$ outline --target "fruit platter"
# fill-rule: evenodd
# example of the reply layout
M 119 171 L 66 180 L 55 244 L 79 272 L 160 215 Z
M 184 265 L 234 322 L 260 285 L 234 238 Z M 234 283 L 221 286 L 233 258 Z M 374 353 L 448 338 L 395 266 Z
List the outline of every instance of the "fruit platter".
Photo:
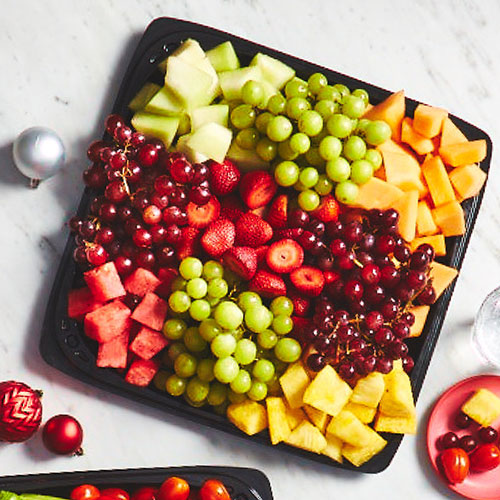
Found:
M 484 132 L 436 107 L 414 102 L 401 92 L 388 91 L 210 28 L 164 17 L 149 25 L 130 63 L 111 114 L 104 123 L 104 136 L 88 148 L 89 167 L 82 176 L 86 187 L 78 212 L 69 222 L 70 234 L 51 295 L 43 327 L 41 352 L 48 363 L 89 384 L 245 438 L 333 466 L 374 473 L 387 468 L 405 434 L 415 434 L 418 420 L 415 404 L 438 336 L 480 204 L 491 156 L 491 141 Z

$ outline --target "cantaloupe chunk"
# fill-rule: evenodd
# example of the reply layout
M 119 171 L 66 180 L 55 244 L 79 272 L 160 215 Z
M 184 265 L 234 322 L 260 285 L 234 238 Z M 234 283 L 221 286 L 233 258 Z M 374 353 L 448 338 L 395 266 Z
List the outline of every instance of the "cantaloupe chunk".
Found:
M 415 337 L 420 336 L 423 330 L 430 308 L 430 306 L 426 305 L 422 305 L 418 306 L 414 306 L 408 310 L 414 314 L 415 320 L 414 324 L 410 328 L 410 337 Z
M 421 244 L 427 244 L 431 245 L 434 249 L 436 256 L 442 256 L 446 255 L 446 251 L 445 238 L 443 234 L 435 234 L 437 235 L 427 236 L 416 238 L 410 243 L 410 245 L 412 252 Z
M 448 116 L 448 112 L 445 110 L 437 107 L 419 104 L 415 110 L 413 122 L 413 127 L 416 132 L 430 139 L 437 136 L 441 131 L 444 119 Z
M 431 210 L 427 201 L 424 200 L 419 202 L 417 212 L 417 234 L 420 236 L 425 236 L 432 235 L 438 232 L 438 229 L 432 217 Z
M 445 163 L 453 167 L 471 164 L 480 162 L 486 157 L 487 151 L 487 145 L 484 139 L 478 140 L 444 146 L 439 148 L 439 154 Z
M 373 208 L 384 209 L 391 207 L 395 200 L 396 200 L 402 196 L 404 192 L 397 187 L 389 183 L 375 177 L 373 177 L 370 181 L 360 186 L 357 198 L 352 206 L 366 209 L 368 210 Z
M 414 156 L 408 153 L 400 154 L 386 151 L 382 153 L 384 164 L 386 178 L 388 182 L 396 186 L 404 191 L 417 190 L 421 198 L 427 194 L 427 190 L 421 179 L 421 171 L 419 163 Z
M 392 131 L 392 139 L 399 141 L 401 136 L 401 124 L 405 115 L 405 99 L 404 90 L 402 90 L 393 94 L 386 99 L 369 110 L 364 114 L 364 118 L 367 118 L 371 120 L 383 120 L 388 123 Z
M 447 146 L 453 144 L 468 142 L 467 138 L 453 122 L 448 116 L 443 122 L 441 135 L 440 142 L 440 147 Z
M 393 203 L 392 207 L 399 212 L 400 218 L 399 217 L 398 229 L 401 236 L 408 242 L 412 241 L 415 237 L 416 231 L 417 211 L 418 207 L 418 191 L 408 191 L 400 198 Z
M 449 175 L 450 180 L 454 188 L 459 195 L 461 199 L 465 199 L 473 197 L 479 194 L 480 191 L 486 180 L 487 174 L 475 164 L 458 167 L 452 170 Z
M 405 117 L 402 122 L 401 135 L 401 141 L 411 146 L 414 151 L 420 155 L 424 155 L 433 151 L 434 149 L 434 145 L 432 141 L 415 131 L 413 127 L 413 121 L 410 117 Z
M 429 276 L 432 281 L 432 284 L 436 293 L 436 298 L 439 298 L 445 290 L 452 282 L 456 278 L 458 274 L 457 270 L 453 268 L 440 263 L 436 261 L 433 261 L 430 266 L 430 274 Z
M 382 154 L 385 152 L 401 154 L 405 154 L 410 153 L 410 149 L 406 145 L 396 142 L 392 139 L 388 139 L 383 143 L 377 146 L 377 148 Z
M 434 205 L 438 207 L 447 203 L 456 200 L 454 191 L 443 163 L 439 156 L 435 156 L 423 162 L 422 168 L 422 172 L 430 192 Z
M 460 204 L 455 200 L 432 210 L 433 218 L 436 224 L 440 229 L 444 236 L 456 236 L 464 234 L 465 230 L 465 218 L 463 210 Z

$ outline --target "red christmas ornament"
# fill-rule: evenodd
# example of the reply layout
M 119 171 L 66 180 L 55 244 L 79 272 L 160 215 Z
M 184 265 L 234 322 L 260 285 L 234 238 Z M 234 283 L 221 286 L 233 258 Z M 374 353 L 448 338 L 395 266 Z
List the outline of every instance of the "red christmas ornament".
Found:
M 0 441 L 15 442 L 21 442 L 30 438 L 39 428 L 42 416 L 41 392 L 33 390 L 25 384 L 17 381 L 5 381 L 0 383 Z
M 50 418 L 46 423 L 43 429 L 43 441 L 47 449 L 57 454 L 64 455 L 74 454 L 79 455 L 84 454 L 81 446 L 83 438 L 83 429 L 77 420 L 73 416 L 62 414 Z

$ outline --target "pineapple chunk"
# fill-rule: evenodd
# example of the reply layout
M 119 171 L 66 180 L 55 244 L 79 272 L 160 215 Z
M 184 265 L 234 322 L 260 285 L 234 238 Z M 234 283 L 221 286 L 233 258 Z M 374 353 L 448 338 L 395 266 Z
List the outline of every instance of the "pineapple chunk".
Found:
M 324 412 L 313 407 L 305 404 L 304 409 L 310 421 L 320 430 L 322 434 L 325 434 L 327 426 L 330 420 L 330 416 Z
M 303 402 L 332 416 L 338 415 L 349 399 L 353 391 L 348 384 L 340 378 L 334 369 L 331 365 L 326 365 L 316 376 L 304 393 Z
M 245 400 L 244 402 L 229 405 L 227 409 L 227 417 L 233 424 L 248 435 L 253 435 L 258 433 L 265 429 L 268 425 L 267 412 L 263 405 L 251 400 Z
M 287 420 L 291 430 L 294 430 L 301 422 L 307 418 L 305 414 L 301 408 L 297 408 L 293 409 L 288 406 L 285 401 L 286 414 Z
M 379 406 L 381 412 L 388 416 L 395 417 L 413 417 L 415 414 L 415 408 L 410 380 L 408 376 L 403 370 L 393 369 L 385 378 L 386 387 Z
M 357 447 L 361 447 L 368 446 L 371 442 L 373 438 L 372 430 L 368 426 L 364 424 L 351 412 L 347 410 L 343 410 L 335 417 L 333 417 L 327 429 L 327 434 L 331 434 L 337 437 L 343 441 Z
M 484 427 L 490 426 L 500 415 L 500 398 L 496 395 L 487 389 L 481 388 L 465 402 L 461 409 L 464 413 Z
M 269 431 L 272 445 L 274 445 L 288 438 L 292 431 L 288 422 L 284 400 L 282 397 L 267 397 L 266 402 L 268 415 Z
M 374 428 L 377 432 L 384 432 L 402 434 L 416 434 L 417 428 L 417 422 L 416 415 L 409 417 L 393 417 L 382 414 L 384 413 L 379 413 L 375 421 Z
M 327 446 L 322 450 L 322 454 L 327 456 L 336 461 L 342 464 L 342 450 L 343 442 L 337 437 L 330 434 L 326 436 Z
M 285 373 L 279 379 L 281 387 L 291 409 L 303 406 L 303 395 L 310 382 L 310 379 L 301 362 L 299 361 L 288 367 Z
M 354 403 L 360 404 L 374 408 L 378 406 L 384 392 L 385 384 L 383 375 L 378 372 L 374 372 L 360 379 L 359 379 L 354 388 L 350 401 Z
M 306 420 L 304 420 L 288 437 L 285 441 L 287 444 L 309 451 L 320 454 L 327 446 L 327 441 L 321 433 L 319 429 Z
M 371 443 L 364 447 L 358 447 L 345 443 L 342 448 L 342 455 L 354 465 L 358 467 L 369 460 L 375 455 L 379 453 L 387 445 L 387 441 L 370 428 L 369 428 L 373 433 Z
M 344 409 L 349 411 L 355 415 L 362 423 L 367 424 L 371 423 L 375 417 L 377 409 L 370 407 L 363 404 L 353 403 L 351 399 L 346 405 Z

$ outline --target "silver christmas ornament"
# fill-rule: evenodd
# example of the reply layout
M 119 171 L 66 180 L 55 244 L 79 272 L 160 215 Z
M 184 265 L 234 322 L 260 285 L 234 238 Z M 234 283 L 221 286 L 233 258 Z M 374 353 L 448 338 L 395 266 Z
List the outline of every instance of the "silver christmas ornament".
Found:
M 63 143 L 59 136 L 51 129 L 44 127 L 31 127 L 22 132 L 16 139 L 13 144 L 13 155 L 14 163 L 21 173 L 31 180 L 30 186 L 35 189 L 41 181 L 55 175 L 63 166 L 65 159 L 65 148 Z

